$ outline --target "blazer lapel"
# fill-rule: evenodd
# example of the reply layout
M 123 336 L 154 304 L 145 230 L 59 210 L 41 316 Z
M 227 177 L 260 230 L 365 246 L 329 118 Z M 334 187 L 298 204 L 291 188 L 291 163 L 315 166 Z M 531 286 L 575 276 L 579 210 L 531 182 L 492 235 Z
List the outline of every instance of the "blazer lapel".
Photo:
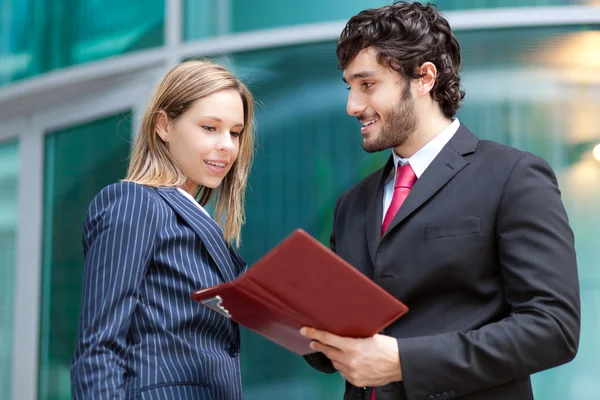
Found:
M 368 191 L 370 194 L 367 202 L 366 219 L 366 234 L 369 252 L 374 266 L 377 249 L 382 236 L 381 232 L 382 228 L 383 200 L 384 189 L 386 180 L 393 166 L 393 158 L 391 155 L 387 162 L 373 178 L 369 184 Z
M 191 204 L 190 200 L 180 193 L 176 187 L 159 187 L 157 191 L 176 213 L 186 222 L 202 241 L 223 277 L 225 281 L 230 281 L 236 278 L 236 269 L 232 261 L 228 246 L 224 240 L 222 230 L 218 224 L 195 205 Z
M 461 124 L 458 130 L 446 146 L 441 151 L 432 162 L 417 181 L 397 213 L 383 237 L 385 238 L 393 229 L 414 212 L 444 186 L 461 170 L 469 163 L 463 156 L 473 153 L 477 146 L 479 139 Z

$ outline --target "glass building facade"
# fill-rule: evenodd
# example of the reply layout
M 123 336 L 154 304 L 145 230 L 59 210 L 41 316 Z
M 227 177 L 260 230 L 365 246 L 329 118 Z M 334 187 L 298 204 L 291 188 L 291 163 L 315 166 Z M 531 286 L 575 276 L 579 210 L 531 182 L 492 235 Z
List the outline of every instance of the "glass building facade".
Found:
M 102 187 L 124 177 L 131 143 L 153 84 L 175 60 L 209 56 L 231 68 L 248 84 L 257 101 L 258 146 L 247 195 L 247 217 L 241 253 L 252 264 L 294 229 L 301 227 L 327 244 L 335 201 L 344 190 L 382 165 L 390 153 L 365 154 L 355 120 L 345 114 L 346 93 L 335 55 L 335 40 L 346 19 L 363 9 L 385 5 L 387 1 L 345 0 L 290 2 L 267 0 L 134 0 L 124 3 L 113 0 L 0 0 L 0 400 L 69 400 L 69 369 L 79 316 L 83 259 L 81 249 L 82 218 L 91 199 Z M 600 343 L 595 339 L 600 328 L 600 258 L 596 251 L 600 234 L 600 163 L 592 153 L 600 141 L 600 52 L 600 2 L 556 0 L 443 0 L 438 6 L 452 21 L 465 21 L 455 29 L 463 57 L 462 81 L 467 95 L 457 117 L 481 138 L 495 140 L 544 157 L 556 171 L 575 237 L 581 286 L 582 326 L 580 350 L 574 362 L 533 376 L 535 398 L 547 400 L 594 400 L 600 390 Z M 327 400 L 341 398 L 344 380 L 338 375 L 324 375 L 310 368 L 303 359 L 243 329 L 241 357 L 245 399 Z M 18 277 L 22 268 L 33 271 L 34 286 Z M 266 42 L 244 45 L 247 35 L 263 36 Z M 467 18 L 474 13 L 490 23 L 489 28 Z M 319 32 L 317 39 L 300 33 L 297 40 L 292 36 L 303 30 Z M 19 199 L 19 193 L 39 193 Z M 137 56 L 151 61 L 134 63 Z M 24 293 L 31 286 L 38 295 Z M 513 15 L 524 21 L 515 25 Z M 546 23 L 535 21 L 544 14 Z

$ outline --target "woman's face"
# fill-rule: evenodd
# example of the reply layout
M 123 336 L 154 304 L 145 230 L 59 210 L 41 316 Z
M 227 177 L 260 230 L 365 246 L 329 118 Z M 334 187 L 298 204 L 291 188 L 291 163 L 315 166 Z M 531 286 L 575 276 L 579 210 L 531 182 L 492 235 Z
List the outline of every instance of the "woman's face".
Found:
M 239 92 L 228 89 L 217 92 L 193 102 L 189 108 L 177 119 L 166 121 L 166 115 L 161 116 L 157 125 L 157 132 L 167 144 L 170 153 L 182 169 L 188 180 L 184 189 L 193 195 L 199 186 L 214 188 L 218 187 L 231 168 L 238 156 L 240 144 L 240 136 L 244 126 L 244 109 L 242 99 Z

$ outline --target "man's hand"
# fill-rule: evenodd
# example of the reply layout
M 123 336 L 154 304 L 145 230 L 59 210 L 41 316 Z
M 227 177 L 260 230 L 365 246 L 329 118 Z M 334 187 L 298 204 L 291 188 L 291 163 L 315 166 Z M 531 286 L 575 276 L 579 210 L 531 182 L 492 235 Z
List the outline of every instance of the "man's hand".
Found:
M 378 334 L 369 338 L 359 339 L 343 337 L 312 328 L 303 327 L 300 332 L 304 336 L 311 339 L 310 347 L 325 354 L 344 378 L 357 387 L 373 387 L 382 386 L 395 381 L 403 381 L 402 372 L 400 364 L 398 345 L 397 340 L 391 337 Z

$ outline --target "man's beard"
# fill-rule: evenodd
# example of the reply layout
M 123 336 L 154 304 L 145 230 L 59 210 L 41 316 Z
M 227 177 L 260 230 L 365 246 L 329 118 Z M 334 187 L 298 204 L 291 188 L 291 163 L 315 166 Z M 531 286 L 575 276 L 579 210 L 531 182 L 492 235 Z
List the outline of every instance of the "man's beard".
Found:
M 417 121 L 413 98 L 410 91 L 410 85 L 407 81 L 402 93 L 402 99 L 389 112 L 385 114 L 387 123 L 384 125 L 380 115 L 380 120 L 382 124 L 379 134 L 370 140 L 363 140 L 362 146 L 364 150 L 370 153 L 377 152 L 402 145 L 410 138 L 416 129 L 417 125 Z M 377 116 L 359 116 L 359 120 L 368 120 Z

